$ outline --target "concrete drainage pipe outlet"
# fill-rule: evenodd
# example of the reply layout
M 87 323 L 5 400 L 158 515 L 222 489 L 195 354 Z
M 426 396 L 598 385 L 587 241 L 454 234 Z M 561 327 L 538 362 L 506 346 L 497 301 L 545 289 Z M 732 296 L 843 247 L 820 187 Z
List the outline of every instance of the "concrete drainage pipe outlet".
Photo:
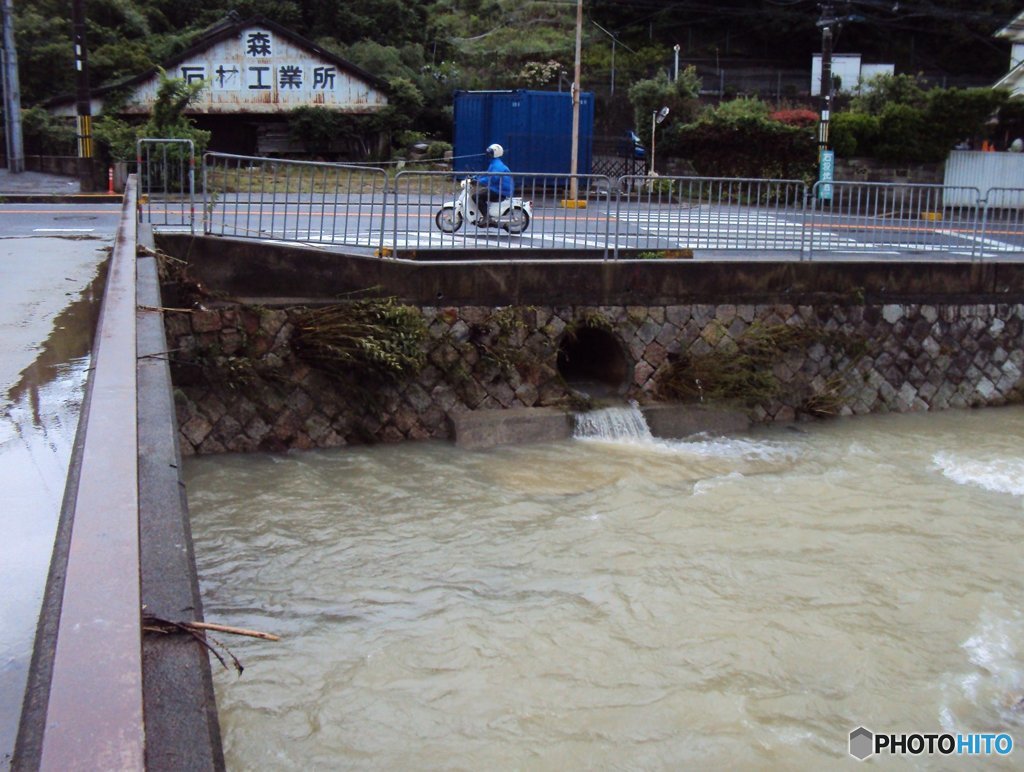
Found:
M 569 386 L 596 396 L 600 393 L 611 394 L 621 393 L 625 390 L 630 374 L 630 365 L 621 344 L 615 336 L 606 330 L 582 326 L 572 334 L 565 335 L 560 343 L 557 360 L 558 371 Z

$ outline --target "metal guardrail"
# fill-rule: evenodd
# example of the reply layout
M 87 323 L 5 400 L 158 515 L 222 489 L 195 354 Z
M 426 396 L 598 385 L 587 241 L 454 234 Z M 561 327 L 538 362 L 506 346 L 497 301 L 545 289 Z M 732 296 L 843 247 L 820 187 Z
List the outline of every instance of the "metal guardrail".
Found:
M 533 206 L 528 228 L 514 223 L 485 228 L 464 220 L 456 228 L 449 215 L 438 215 L 461 194 L 460 180 L 449 172 L 403 170 L 393 174 L 376 167 L 207 153 L 202 168 L 204 234 L 366 248 L 384 256 L 434 249 L 517 251 L 544 249 L 547 254 L 597 250 L 603 258 L 619 258 L 630 252 L 660 254 L 673 250 L 698 250 L 710 253 L 758 252 L 807 261 L 821 255 L 856 259 L 881 258 L 897 254 L 940 253 L 956 258 L 983 259 L 991 255 L 1024 255 L 1024 188 L 993 188 L 984 195 L 976 188 L 843 181 L 808 185 L 798 180 L 776 179 L 577 175 L 577 201 L 567 201 L 570 176 L 523 172 L 506 175 L 515 182 L 516 194 Z M 141 197 L 151 206 L 162 199 L 145 192 L 155 179 L 182 189 L 188 176 L 171 174 L 170 140 L 140 141 Z M 160 173 L 147 175 L 143 147 L 160 150 Z
M 1020 239 L 1024 231 L 1024 188 L 1005 188 L 997 187 L 988 190 L 985 197 L 985 206 L 982 213 L 982 222 L 978 237 L 979 248 L 1004 253 L 1024 254 L 1024 243 L 1008 241 L 1015 238 Z
M 636 176 L 621 178 L 617 187 L 621 191 L 634 191 L 632 196 L 620 191 L 615 214 L 617 226 L 613 231 L 616 255 L 620 249 L 662 250 L 669 249 L 736 250 L 758 249 L 763 250 L 801 252 L 806 249 L 805 232 L 802 222 L 807 194 L 806 185 L 801 181 L 777 179 L 663 177 Z
M 806 221 L 810 238 L 809 253 L 888 254 L 894 253 L 941 252 L 974 256 L 977 250 L 982 219 L 979 215 L 984 207 L 980 193 L 976 188 L 949 188 L 937 185 L 848 182 L 819 183 L 812 188 Z M 946 200 L 957 202 L 951 205 Z
M 384 169 L 350 165 L 273 159 L 217 153 L 206 153 L 203 165 L 203 230 L 206 234 L 381 248 L 384 244 L 386 195 L 388 176 Z
M 145 138 L 137 141 L 137 170 L 139 182 L 138 205 L 138 220 L 155 225 L 188 225 L 194 233 L 195 211 L 195 153 L 193 140 L 183 139 Z
M 577 175 L 577 199 L 568 200 L 569 177 L 565 176 L 514 173 L 495 175 L 512 181 L 514 188 L 513 196 L 524 201 L 526 212 L 499 216 L 495 226 L 487 227 L 476 225 L 460 201 L 464 191 L 461 182 L 448 172 L 402 171 L 395 176 L 390 211 L 392 218 L 391 245 L 397 253 L 429 249 L 467 249 L 526 250 L 538 248 L 602 250 L 606 255 L 612 244 L 609 232 L 614 210 L 613 179 L 602 175 Z

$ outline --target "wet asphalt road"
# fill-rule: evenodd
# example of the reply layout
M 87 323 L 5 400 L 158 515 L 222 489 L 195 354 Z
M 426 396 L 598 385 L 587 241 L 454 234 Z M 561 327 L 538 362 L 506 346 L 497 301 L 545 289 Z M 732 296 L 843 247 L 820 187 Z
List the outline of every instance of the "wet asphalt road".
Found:
M 84 207 L 80 205 L 49 206 L 0 204 L 0 494 L 3 498 L 0 514 L 0 601 L 0 760 L 5 769 L 13 746 L 37 618 L 89 364 L 89 354 L 102 292 L 102 272 L 117 225 L 120 206 Z

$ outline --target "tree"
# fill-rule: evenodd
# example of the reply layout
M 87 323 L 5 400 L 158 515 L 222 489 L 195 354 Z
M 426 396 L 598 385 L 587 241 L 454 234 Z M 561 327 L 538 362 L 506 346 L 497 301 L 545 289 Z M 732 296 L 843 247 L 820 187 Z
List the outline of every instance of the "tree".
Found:
M 861 92 L 851 100 L 850 107 L 851 111 L 879 115 L 887 105 L 896 104 L 914 107 L 923 107 L 926 101 L 925 91 L 922 85 L 920 76 L 903 74 L 897 75 L 881 74 L 869 79 L 861 85 Z
M 203 82 L 186 83 L 183 79 L 169 77 L 162 70 L 158 73 L 160 80 L 151 116 L 143 125 L 137 127 L 108 113 L 94 123 L 94 135 L 111 159 L 121 161 L 135 159 L 137 139 L 146 138 L 183 139 L 192 140 L 196 155 L 201 155 L 210 139 L 210 132 L 196 128 L 193 121 L 184 114 L 185 110 L 199 95 L 205 86 Z
M 691 66 L 683 69 L 675 82 L 671 81 L 665 73 L 659 73 L 655 78 L 638 81 L 629 90 L 629 98 L 634 110 L 634 123 L 638 130 L 642 130 L 651 122 L 651 116 L 663 107 L 668 107 L 675 122 L 685 123 L 693 119 L 699 108 L 698 97 L 702 83 L 696 73 L 696 69 Z
M 812 128 L 787 125 L 769 117 L 770 110 L 767 104 L 758 99 L 736 99 L 706 110 L 694 122 L 683 125 L 676 124 L 666 133 L 663 146 L 676 156 L 689 159 L 698 173 L 707 176 L 800 179 L 811 179 L 817 158 L 815 134 Z
M 839 113 L 833 118 L 832 137 L 836 152 L 842 156 L 856 155 L 873 157 L 892 162 L 936 162 L 944 160 L 952 148 L 962 140 L 987 136 L 989 123 L 1009 101 L 1008 92 L 986 88 L 962 89 L 923 89 L 919 80 L 908 76 L 882 76 L 871 81 L 872 90 L 854 99 L 848 112 Z

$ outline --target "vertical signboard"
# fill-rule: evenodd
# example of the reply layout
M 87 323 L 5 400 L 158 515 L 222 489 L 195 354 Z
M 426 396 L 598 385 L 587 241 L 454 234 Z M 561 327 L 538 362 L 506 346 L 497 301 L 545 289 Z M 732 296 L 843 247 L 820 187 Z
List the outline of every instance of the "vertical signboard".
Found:
M 824 200 L 831 201 L 833 196 L 834 162 L 834 151 L 830 150 L 822 150 L 820 154 L 819 175 L 819 184 L 818 189 L 819 199 Z

